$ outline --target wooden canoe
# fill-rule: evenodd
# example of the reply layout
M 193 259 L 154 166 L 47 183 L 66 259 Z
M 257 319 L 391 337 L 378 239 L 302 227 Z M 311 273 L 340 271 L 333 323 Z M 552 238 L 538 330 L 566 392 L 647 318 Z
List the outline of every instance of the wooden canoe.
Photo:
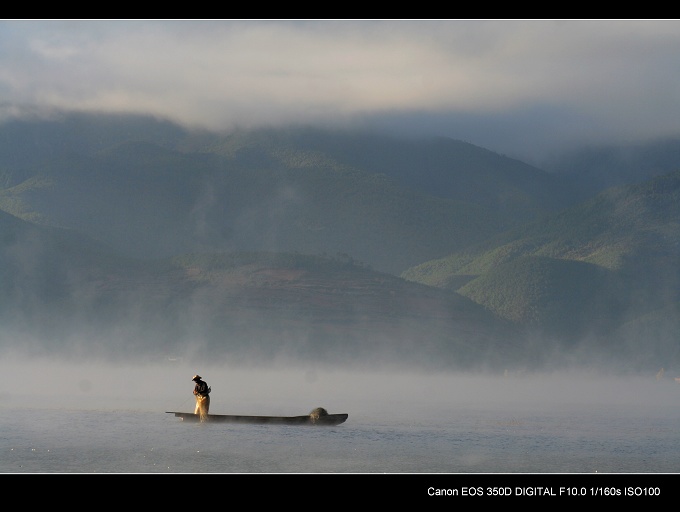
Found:
M 348 418 L 348 414 L 305 415 L 297 416 L 261 416 L 239 415 L 229 415 L 209 414 L 207 418 L 207 422 L 237 423 L 244 424 L 266 424 L 289 425 L 312 425 L 331 426 L 338 425 L 345 422 Z M 178 417 L 183 421 L 196 422 L 200 421 L 200 416 L 193 413 L 168 411 L 165 413 L 172 414 Z

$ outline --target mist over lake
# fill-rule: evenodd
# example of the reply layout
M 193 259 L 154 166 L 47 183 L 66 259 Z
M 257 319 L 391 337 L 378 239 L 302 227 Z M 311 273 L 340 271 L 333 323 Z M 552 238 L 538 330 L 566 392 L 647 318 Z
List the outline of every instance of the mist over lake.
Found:
M 71 363 L 24 359 L 3 359 L 0 369 L 4 377 L 0 393 L 3 435 L 0 445 L 0 473 L 227 473 L 231 474 L 326 473 L 463 474 L 486 473 L 558 473 L 573 474 L 674 473 L 680 471 L 680 435 L 676 429 L 680 414 L 677 403 L 680 384 L 668 376 L 625 377 L 582 372 L 531 374 L 456 374 L 300 366 L 260 368 L 205 364 L 165 361 L 154 364 Z M 302 416 L 317 407 L 349 415 L 345 424 L 329 427 L 185 423 L 167 411 L 193 412 L 192 377 L 197 371 L 212 388 L 210 414 Z
M 214 364 L 210 361 L 188 364 L 182 361 L 162 361 L 157 363 L 127 364 L 86 361 L 75 362 L 3 357 L 0 368 L 5 378 L 0 394 L 3 406 L 10 408 L 32 407 L 155 411 L 182 410 L 193 412 L 192 375 L 199 373 L 213 388 L 211 412 L 229 414 L 256 414 L 289 415 L 304 414 L 318 405 L 336 413 L 353 409 L 350 420 L 359 412 L 370 413 L 374 408 L 397 418 L 416 418 L 418 407 L 440 407 L 453 415 L 458 405 L 485 407 L 503 406 L 519 411 L 530 407 L 582 405 L 670 407 L 680 391 L 680 385 L 669 372 L 639 376 L 622 376 L 592 369 L 577 371 L 480 373 L 446 372 L 418 372 L 388 367 L 377 369 L 305 364 L 276 366 Z

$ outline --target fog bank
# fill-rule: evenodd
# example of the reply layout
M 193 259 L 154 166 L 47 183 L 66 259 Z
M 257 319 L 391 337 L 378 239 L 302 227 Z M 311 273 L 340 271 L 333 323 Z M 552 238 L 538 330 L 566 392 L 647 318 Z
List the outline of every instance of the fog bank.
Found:
M 205 364 L 200 367 L 176 359 L 154 364 L 125 365 L 55 362 L 42 359 L 3 359 L 0 363 L 0 372 L 4 376 L 0 390 L 0 408 L 62 408 L 107 410 L 174 411 L 193 412 L 194 405 L 192 376 L 198 372 L 212 388 L 211 414 L 295 415 L 306 414 L 316 407 L 325 407 L 330 413 L 347 412 L 354 421 L 379 412 L 387 417 L 414 418 L 426 410 L 437 410 L 450 415 L 467 408 L 526 410 L 577 405 L 614 406 L 676 407 L 680 384 L 675 377 L 662 372 L 645 376 L 601 376 L 594 372 L 562 372 L 538 374 L 509 373 L 496 375 L 464 373 L 423 373 L 382 370 L 333 369 L 309 366 L 251 367 Z

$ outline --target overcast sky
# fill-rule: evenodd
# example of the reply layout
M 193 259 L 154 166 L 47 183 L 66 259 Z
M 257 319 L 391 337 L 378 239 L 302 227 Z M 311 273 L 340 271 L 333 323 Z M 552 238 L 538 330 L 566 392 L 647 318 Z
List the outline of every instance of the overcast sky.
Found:
M 530 161 L 575 144 L 628 142 L 667 136 L 680 137 L 680 20 L 166 20 L 0 20 L 0 114 L 7 115 L 29 107 L 55 106 L 59 108 L 150 113 L 193 126 L 221 129 L 293 123 L 314 123 L 384 127 L 407 133 L 448 136 Z

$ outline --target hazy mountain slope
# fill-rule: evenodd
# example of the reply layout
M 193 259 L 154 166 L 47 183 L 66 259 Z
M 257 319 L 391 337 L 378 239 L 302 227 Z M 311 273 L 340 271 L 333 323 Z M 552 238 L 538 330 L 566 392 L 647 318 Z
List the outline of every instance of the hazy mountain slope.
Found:
M 581 204 L 491 239 L 476 248 L 417 266 L 402 274 L 405 278 L 458 291 L 502 316 L 568 343 L 599 336 L 599 343 L 610 348 L 617 346 L 614 334 L 621 331 L 622 325 L 676 304 L 680 295 L 680 170 L 636 185 L 610 189 Z M 644 351 L 646 344 L 655 345 L 655 340 L 639 339 L 633 342 L 637 351 Z
M 629 360 L 629 367 L 645 367 L 650 368 L 659 367 L 668 369 L 677 369 L 680 358 L 680 343 L 678 343 L 678 332 L 680 332 L 680 301 L 670 301 L 663 306 L 630 318 L 614 330 L 608 338 L 600 340 L 604 349 L 619 355 L 622 360 Z
M 601 334 L 608 331 L 620 323 L 627 306 L 624 300 L 626 289 L 613 272 L 596 265 L 578 261 L 535 256 L 523 256 L 500 265 L 461 287 L 458 292 L 490 310 L 521 325 L 526 325 L 549 338 L 557 336 L 570 342 L 581 340 L 584 336 Z
M 478 275 L 491 270 L 498 265 L 527 254 L 589 262 L 614 270 L 645 262 L 645 258 L 662 258 L 677 253 L 680 242 L 680 170 L 639 184 L 610 189 L 580 204 L 493 237 L 476 246 L 439 260 L 417 266 L 404 273 L 404 277 L 432 284 L 445 281 L 450 272 L 465 275 Z
M 202 318 L 214 318 L 213 322 L 193 322 L 192 336 L 204 339 L 209 350 L 221 353 L 225 351 L 224 342 L 247 347 L 248 352 L 257 351 L 258 357 L 266 359 L 304 355 L 316 360 L 368 365 L 386 362 L 445 368 L 486 367 L 505 367 L 524 364 L 520 333 L 517 329 L 460 295 L 408 282 L 396 277 L 355 266 L 351 261 L 290 254 L 257 254 L 199 255 L 175 259 L 192 279 L 201 283 L 192 294 L 192 301 Z M 217 327 L 215 333 L 204 329 L 205 324 Z
M 467 143 L 446 139 L 408 139 L 364 131 L 331 130 L 308 127 L 238 131 L 223 134 L 190 131 L 154 118 L 59 113 L 52 118 L 0 123 L 0 208 L 30 221 L 79 229 L 129 255 L 140 257 L 168 257 L 182 252 L 210 250 L 244 250 L 295 251 L 314 254 L 347 254 L 377 269 L 397 273 L 415 264 L 451 253 L 553 208 L 568 197 L 565 186 L 543 171 Z
M 104 291 L 108 280 L 114 275 L 126 275 L 131 277 L 148 272 L 150 268 L 141 263 L 117 256 L 108 248 L 74 231 L 38 226 L 20 220 L 2 212 L 0 216 L 0 269 L 0 310 L 2 346 L 19 350 L 53 348 L 62 346 L 65 333 L 70 332 L 80 324 L 85 325 L 96 318 L 95 312 L 106 302 Z M 110 310 L 111 316 L 120 318 L 118 311 Z M 125 300 L 120 302 L 125 308 Z
M 468 299 L 451 292 L 416 284 L 353 264 L 353 260 L 280 253 L 206 253 L 161 260 L 137 260 L 119 256 L 110 249 L 75 232 L 34 225 L 0 212 L 0 322 L 0 351 L 65 357 L 156 360 L 172 357 L 233 359 L 259 363 L 290 360 L 335 364 L 389 364 L 446 369 L 506 367 L 524 363 L 519 331 Z
M 570 181 L 573 185 L 572 191 L 576 193 L 576 197 L 582 200 L 611 187 L 639 183 L 680 169 L 680 139 L 670 139 L 652 140 L 642 143 L 634 143 L 618 146 L 607 145 L 579 148 L 553 157 L 544 162 L 543 168 L 552 173 L 556 173 Z
M 497 214 L 475 204 L 433 197 L 400 186 L 383 175 L 374 175 L 315 156 L 289 151 L 285 157 L 259 159 L 257 164 L 240 153 L 232 158 L 207 153 L 187 154 L 144 142 L 129 142 L 88 156 L 76 155 L 54 159 L 35 170 L 36 175 L 13 187 L 0 190 L 0 208 L 26 219 L 77 229 L 112 246 L 122 253 L 137 257 L 167 257 L 185 252 L 219 250 L 295 251 L 312 254 L 349 254 L 356 259 L 377 269 L 396 273 L 417 263 L 455 250 L 497 232 L 501 223 Z
M 147 118 L 85 115 L 0 124 L 0 301 L 0 345 L 114 355 L 205 354 L 272 359 L 302 355 L 317 360 L 434 362 L 441 367 L 465 367 L 484 361 L 497 367 L 526 364 L 537 368 L 558 354 L 583 361 L 616 359 L 631 365 L 674 361 L 679 351 L 673 335 L 679 294 L 680 180 L 677 171 L 639 184 L 609 189 L 574 206 L 571 184 L 586 184 L 587 169 L 554 177 L 535 168 L 466 143 L 444 139 L 414 140 L 369 133 L 306 128 L 242 131 L 225 134 L 189 132 L 166 122 Z
M 240 153 L 253 154 L 257 151 L 283 159 L 283 153 L 292 151 L 298 154 L 320 155 L 341 165 L 363 170 L 372 174 L 384 174 L 402 185 L 434 196 L 475 203 L 501 214 L 506 226 L 535 217 L 539 213 L 554 210 L 569 203 L 568 184 L 559 177 L 521 162 L 465 142 L 444 138 L 413 139 L 360 130 L 326 130 L 312 127 L 283 129 L 268 129 L 232 133 L 209 146 L 211 151 L 234 156 Z
M 99 114 L 53 111 L 49 117 L 42 114 L 31 118 L 8 119 L 0 124 L 0 175 L 5 177 L 5 186 L 13 186 L 33 176 L 37 167 L 48 164 L 51 160 L 69 155 L 89 155 L 131 141 L 145 141 L 165 147 L 175 147 L 188 137 L 188 132 L 176 125 L 162 120 L 147 116 L 115 114 Z

